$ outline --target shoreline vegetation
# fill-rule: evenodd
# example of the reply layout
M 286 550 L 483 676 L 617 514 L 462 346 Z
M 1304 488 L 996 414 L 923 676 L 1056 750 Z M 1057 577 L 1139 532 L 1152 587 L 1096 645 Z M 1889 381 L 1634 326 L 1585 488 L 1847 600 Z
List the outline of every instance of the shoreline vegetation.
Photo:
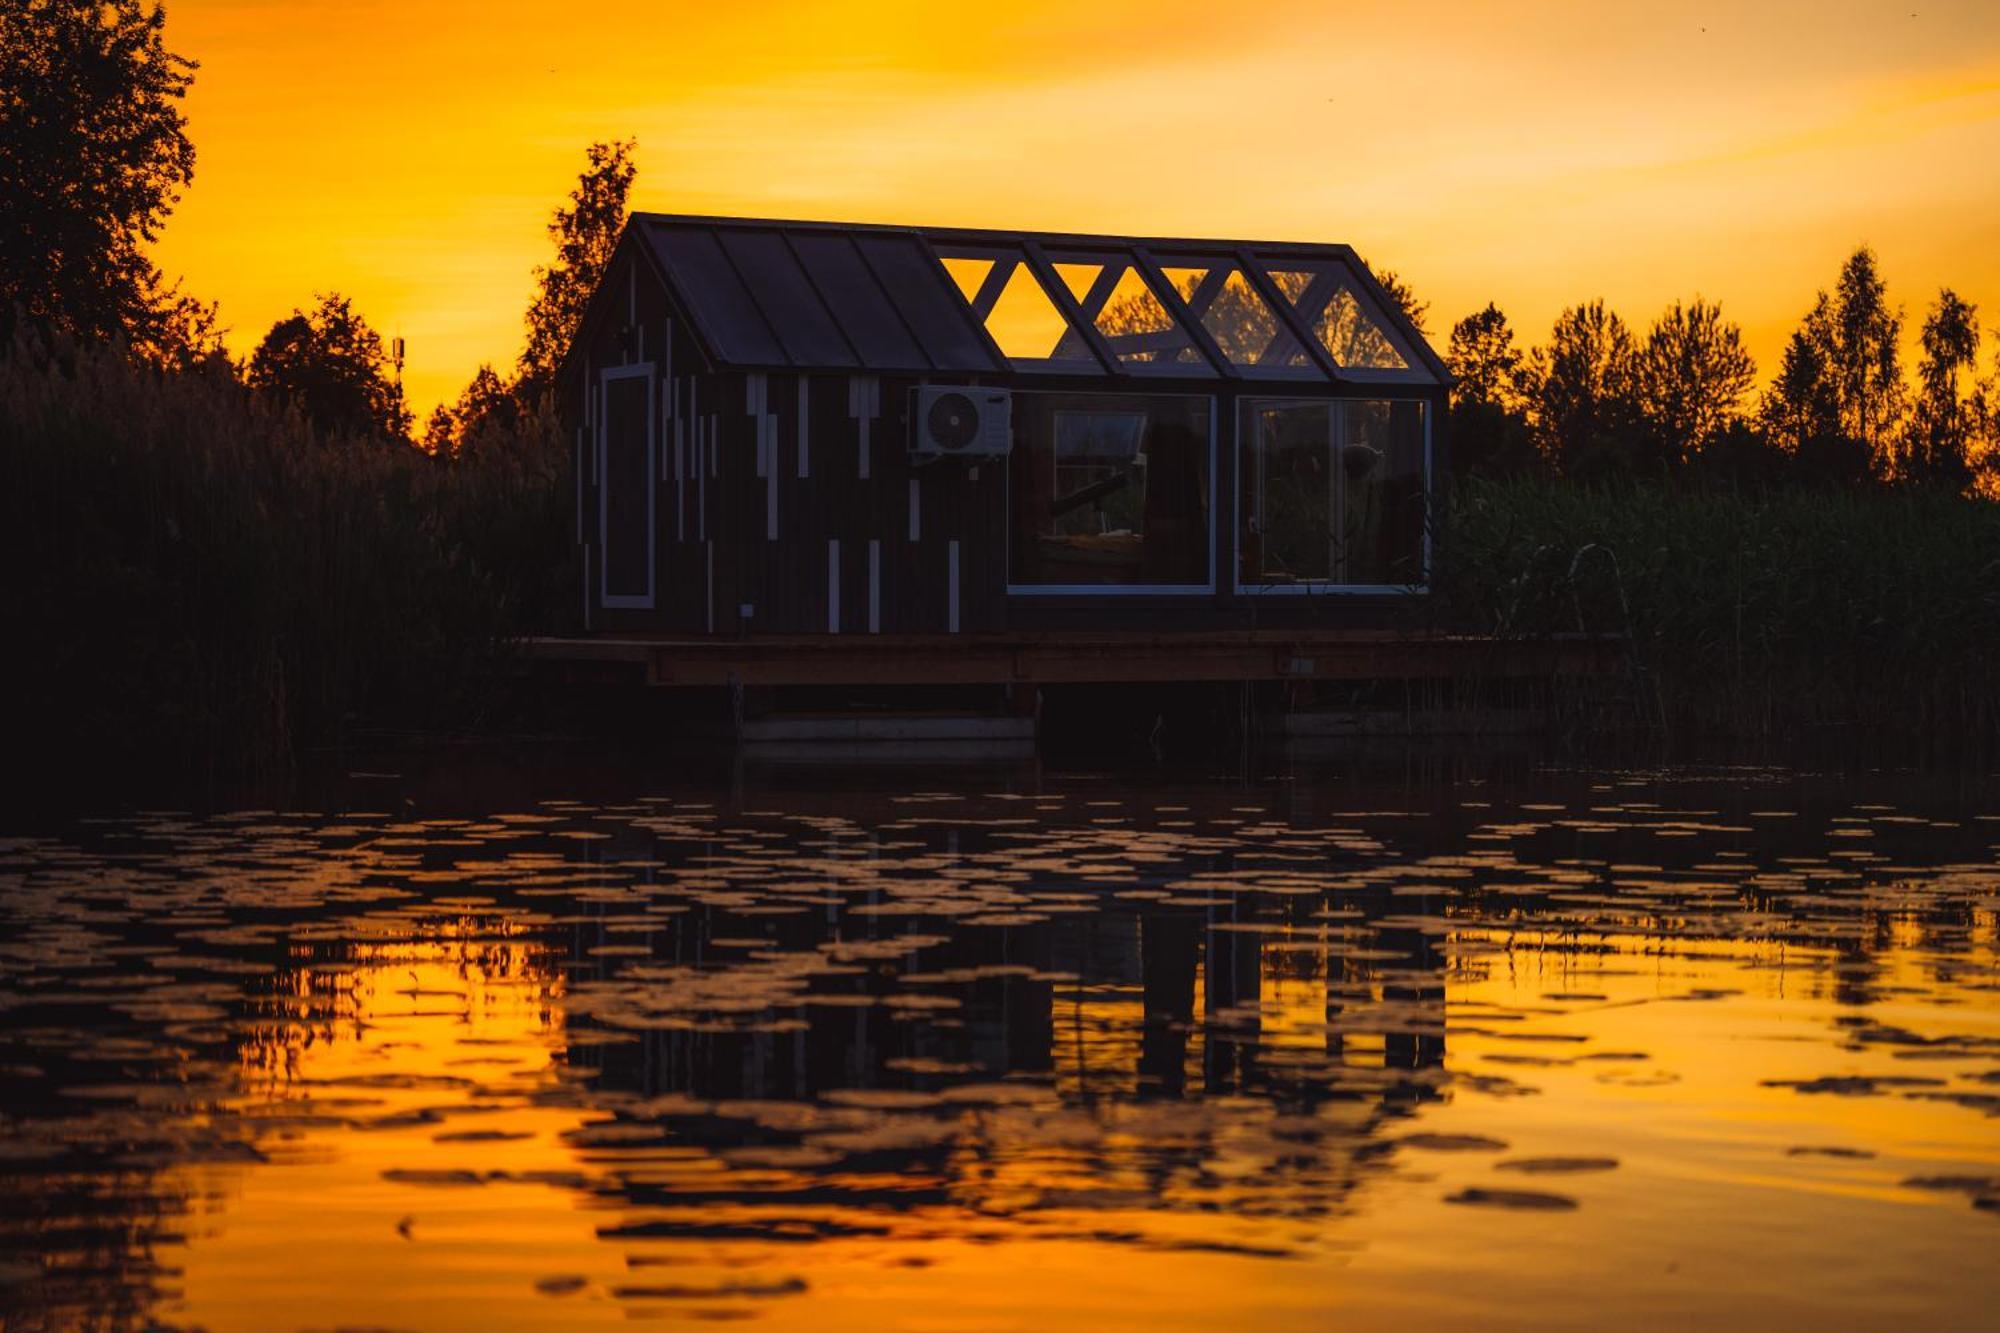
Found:
M 556 370 L 620 235 L 637 169 L 633 142 L 592 143 L 575 189 L 550 217 L 551 262 L 537 269 L 522 349 L 504 370 L 482 366 L 456 402 L 436 408 L 419 431 L 401 389 L 402 349 L 334 291 L 275 323 L 241 361 L 224 349 L 219 312 L 162 275 L 148 255 L 195 170 L 182 102 L 198 66 L 167 48 L 165 12 L 140 0 L 39 0 L 0 14 L 0 166 L 33 164 L 0 182 L 0 580 L 20 771 L 65 775 L 85 793 L 127 789 L 131 778 L 222 783 L 289 772 L 304 752 L 380 724 L 434 732 L 480 727 L 505 692 L 494 689 L 511 638 L 574 628 L 575 562 L 569 454 L 549 398 Z M 1714 301 L 1677 302 L 1641 331 L 1598 300 L 1565 309 L 1541 345 L 1524 347 L 1494 304 L 1448 330 L 1450 481 L 1442 490 L 1436 594 L 1410 627 L 1525 636 L 1578 631 L 1629 634 L 1643 726 L 1771 743 L 1828 726 L 1909 732 L 1930 750 L 1991 751 L 2000 733 L 2000 386 L 1973 304 L 1944 288 L 1924 307 L 1914 377 L 1904 373 L 1905 317 L 1864 245 L 1810 305 L 1764 390 L 1736 326 Z M 1382 285 L 1422 329 L 1429 310 L 1408 284 L 1384 269 Z
M 507 721 L 504 672 L 511 637 L 576 628 L 568 453 L 547 411 L 494 422 L 453 456 L 319 431 L 295 408 L 220 374 L 160 371 L 108 346 L 25 347 L 19 340 L 0 363 L 0 503 L 19 759 L 31 773 L 116 755 L 121 774 L 209 784 L 283 777 L 307 748 L 334 745 L 363 725 L 450 733 Z M 1450 490 L 1434 596 L 1410 626 L 1525 638 L 1582 631 L 1628 635 L 1639 689 L 1634 728 L 1775 744 L 1833 726 L 1902 734 L 1940 752 L 1988 750 L 2000 735 L 2000 505 L 1938 490 L 1685 488 L 1654 481 L 1576 482 L 1545 474 L 1458 478 Z
M 359 720 L 408 722 L 436 729 L 475 725 L 489 700 L 484 688 L 510 637 L 558 623 L 575 590 L 567 454 L 546 411 L 486 430 L 474 446 L 446 458 L 364 437 L 326 436 L 291 405 L 247 389 L 227 374 L 162 372 L 107 346 L 70 345 L 31 350 L 18 341 L 0 363 L 0 544 L 9 572 L 4 592 L 23 772 L 112 761 L 164 777 L 212 783 L 283 775 L 305 748 L 334 743 Z
M 1626 635 L 1633 671 L 1635 725 L 1664 734 L 1783 746 L 1838 727 L 1890 736 L 1925 754 L 1974 757 L 1992 752 L 2000 738 L 2000 506 L 1976 497 L 1934 491 L 1684 490 L 1652 483 L 1578 484 L 1545 477 L 1461 480 L 1452 491 L 1436 579 L 1440 611 L 1449 627 L 1511 638 L 1582 632 Z

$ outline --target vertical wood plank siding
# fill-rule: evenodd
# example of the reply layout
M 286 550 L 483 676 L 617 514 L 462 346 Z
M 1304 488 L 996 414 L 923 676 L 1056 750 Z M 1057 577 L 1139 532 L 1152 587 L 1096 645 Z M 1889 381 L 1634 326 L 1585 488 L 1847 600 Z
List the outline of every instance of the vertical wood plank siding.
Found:
M 840 633 L 945 633 L 950 628 L 952 543 L 958 551 L 958 629 L 963 632 L 1128 626 L 1137 633 L 1179 628 L 1392 623 L 1405 599 L 1390 597 L 1239 597 L 1233 594 L 1238 410 L 1235 384 L 1213 386 L 1216 442 L 1210 516 L 1217 586 L 1213 595 L 1007 596 L 1007 463 L 1003 460 L 912 465 L 908 454 L 913 377 L 711 370 L 682 309 L 651 267 L 626 250 L 608 279 L 621 296 L 581 341 L 561 402 L 569 431 L 579 550 L 588 549 L 581 594 L 589 628 L 611 632 L 816 635 L 837 627 Z M 605 608 L 594 551 L 601 542 L 597 454 L 602 370 L 643 360 L 654 365 L 657 417 L 655 608 Z M 1433 435 L 1433 493 L 1443 490 L 1443 389 L 1343 393 L 1426 399 Z

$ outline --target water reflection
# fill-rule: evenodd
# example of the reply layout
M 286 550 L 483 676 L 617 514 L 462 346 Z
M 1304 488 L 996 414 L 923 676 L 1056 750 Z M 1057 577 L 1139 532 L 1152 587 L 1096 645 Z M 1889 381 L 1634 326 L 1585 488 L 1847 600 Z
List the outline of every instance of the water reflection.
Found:
M 1313 1325 L 1339 1309 L 1358 1322 L 1598 1324 L 1606 1302 L 1726 1323 L 1806 1315 L 1832 1326 L 1903 1317 L 1975 1327 L 1993 1295 L 1990 1256 L 2000 1214 L 2000 823 L 1983 804 L 1817 802 L 1783 775 L 1543 775 L 1528 789 L 1464 785 L 1370 799 L 1332 785 L 1196 786 L 1121 794 L 1104 781 L 1005 792 L 789 792 L 731 802 L 677 792 L 616 805 L 553 801 L 484 819 L 148 814 L 0 844 L 0 1071 L 5 1077 L 0 1312 L 8 1328 L 163 1321 L 212 1327 L 523 1327 L 657 1314 L 812 1325 Z

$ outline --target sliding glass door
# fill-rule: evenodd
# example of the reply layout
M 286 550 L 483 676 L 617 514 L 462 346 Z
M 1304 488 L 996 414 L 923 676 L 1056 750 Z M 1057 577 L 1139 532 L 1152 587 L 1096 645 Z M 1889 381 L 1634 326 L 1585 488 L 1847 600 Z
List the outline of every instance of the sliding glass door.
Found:
M 1238 470 L 1238 588 L 1248 592 L 1342 588 L 1402 588 L 1423 584 L 1426 574 L 1426 438 L 1423 401 L 1248 399 L 1240 409 Z

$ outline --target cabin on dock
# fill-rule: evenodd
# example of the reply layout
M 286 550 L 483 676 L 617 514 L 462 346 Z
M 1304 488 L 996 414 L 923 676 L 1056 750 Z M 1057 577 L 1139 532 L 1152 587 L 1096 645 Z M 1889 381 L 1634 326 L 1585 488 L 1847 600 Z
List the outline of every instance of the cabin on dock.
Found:
M 1346 245 L 1149 238 L 634 214 L 562 371 L 562 403 L 574 426 L 576 538 L 583 549 L 585 624 L 608 635 L 703 637 L 1282 631 L 1379 628 L 1428 585 L 1447 371 L 1399 306 Z

